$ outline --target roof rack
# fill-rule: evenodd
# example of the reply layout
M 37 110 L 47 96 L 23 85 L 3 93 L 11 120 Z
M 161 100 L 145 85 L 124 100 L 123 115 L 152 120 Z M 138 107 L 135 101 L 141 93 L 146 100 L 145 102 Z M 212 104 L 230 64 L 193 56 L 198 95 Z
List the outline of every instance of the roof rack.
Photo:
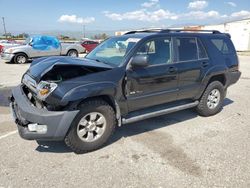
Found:
M 220 34 L 221 34 L 221 32 L 217 30 L 199 30 L 185 29 L 163 29 L 165 30 L 161 30 L 160 33 L 164 33 L 177 32 L 194 32 L 205 33 Z
M 141 33 L 145 33 L 158 32 L 162 31 L 162 29 L 149 29 L 147 30 L 136 30 L 130 31 L 125 33 L 124 35 L 130 34 Z
M 217 34 L 221 34 L 221 32 L 217 30 L 200 30 L 184 29 L 150 29 L 146 30 L 140 30 L 130 31 L 124 34 L 125 35 L 129 34 L 142 33 L 150 33 L 154 32 L 165 33 L 172 33 L 177 32 L 175 33 L 182 32 L 192 32 L 207 33 Z

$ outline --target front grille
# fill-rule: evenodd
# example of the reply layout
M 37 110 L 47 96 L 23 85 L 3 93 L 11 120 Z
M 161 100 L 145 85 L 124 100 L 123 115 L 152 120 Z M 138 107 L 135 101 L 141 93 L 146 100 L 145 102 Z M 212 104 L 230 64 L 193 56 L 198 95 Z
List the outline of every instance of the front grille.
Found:
M 29 101 L 30 101 L 32 105 L 40 109 L 44 108 L 45 107 L 42 101 L 37 98 L 36 93 L 33 92 L 30 88 L 25 85 L 24 84 L 23 89 L 24 93 Z

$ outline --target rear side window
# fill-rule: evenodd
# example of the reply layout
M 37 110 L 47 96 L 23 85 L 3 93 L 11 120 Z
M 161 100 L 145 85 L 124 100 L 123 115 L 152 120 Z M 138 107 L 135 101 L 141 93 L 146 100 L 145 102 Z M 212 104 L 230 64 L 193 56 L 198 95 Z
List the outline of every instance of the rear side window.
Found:
M 225 54 L 229 54 L 230 52 L 228 45 L 224 39 L 211 39 L 212 44 L 222 53 Z
M 197 60 L 198 58 L 198 49 L 196 43 L 196 38 L 177 38 L 177 44 L 179 59 L 179 61 L 186 61 Z

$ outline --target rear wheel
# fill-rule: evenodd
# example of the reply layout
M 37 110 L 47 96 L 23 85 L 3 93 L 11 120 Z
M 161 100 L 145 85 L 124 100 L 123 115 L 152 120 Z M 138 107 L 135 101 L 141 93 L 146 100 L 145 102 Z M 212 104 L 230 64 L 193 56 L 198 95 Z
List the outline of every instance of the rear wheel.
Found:
M 76 57 L 78 57 L 78 53 L 77 50 L 69 50 L 67 54 L 67 56 Z
M 200 115 L 205 116 L 209 116 L 217 114 L 221 109 L 222 107 L 223 101 L 225 97 L 225 91 L 224 87 L 221 82 L 217 81 L 213 81 L 215 82 L 210 83 L 203 94 L 197 107 L 197 111 Z
M 115 128 L 116 123 L 115 114 L 113 108 L 104 101 L 100 100 L 92 100 L 83 103 L 81 109 L 79 113 L 72 124 L 72 126 L 65 139 L 65 143 L 76 153 L 83 153 L 95 150 L 103 146 L 112 134 Z
M 14 63 L 19 64 L 23 64 L 27 63 L 28 59 L 28 58 L 25 54 L 21 53 L 17 54 L 14 56 Z

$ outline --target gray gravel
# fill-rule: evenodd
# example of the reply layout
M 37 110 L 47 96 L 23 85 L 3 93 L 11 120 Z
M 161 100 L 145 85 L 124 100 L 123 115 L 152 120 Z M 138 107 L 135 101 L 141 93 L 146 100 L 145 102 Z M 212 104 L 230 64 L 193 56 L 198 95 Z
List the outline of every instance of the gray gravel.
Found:
M 16 127 L 11 120 L 6 100 L 10 87 L 19 83 L 21 75 L 29 65 L 11 65 L 0 63 L 0 105 L 0 187 L 86 187 L 234 187 L 250 187 L 250 109 L 250 56 L 240 56 L 242 76 L 238 83 L 229 88 L 227 97 L 224 102 L 223 110 L 215 116 L 206 118 L 198 116 L 194 111 L 190 110 L 179 112 L 124 126 L 117 129 L 113 137 L 107 146 L 97 151 L 81 155 L 74 154 L 61 142 L 42 142 L 40 146 L 34 141 L 26 141 L 22 139 L 15 133 Z

